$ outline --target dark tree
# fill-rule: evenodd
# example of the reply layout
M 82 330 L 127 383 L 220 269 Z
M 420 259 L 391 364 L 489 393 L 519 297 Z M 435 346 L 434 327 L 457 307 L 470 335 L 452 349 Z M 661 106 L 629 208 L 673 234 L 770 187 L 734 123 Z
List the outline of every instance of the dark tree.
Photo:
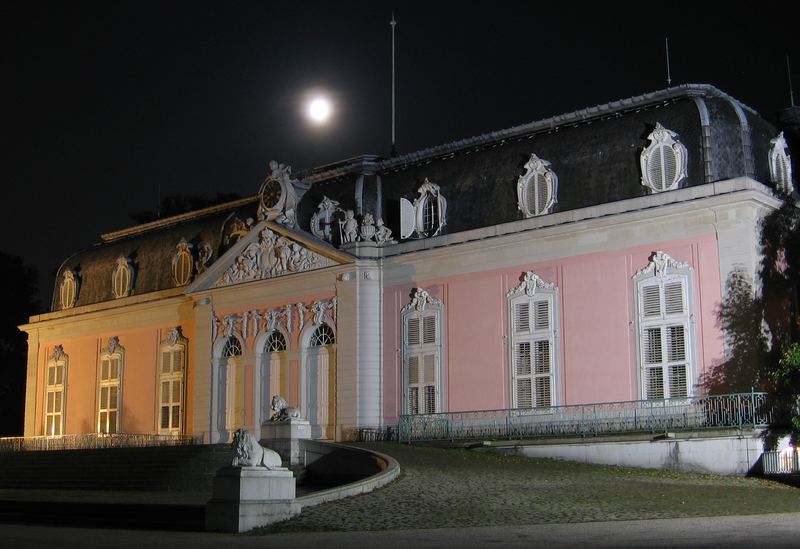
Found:
M 25 265 L 20 257 L 0 252 L 0 300 L 2 300 L 2 313 L 0 317 L 0 436 L 17 436 L 22 435 L 25 391 L 25 376 L 27 360 L 27 336 L 16 327 L 28 321 L 30 316 L 39 312 L 37 274 L 34 269 Z
M 148 211 L 140 212 L 129 215 L 135 222 L 139 224 L 194 211 L 239 199 L 241 196 L 235 193 L 219 193 L 214 197 L 208 197 L 200 195 L 174 195 L 165 197 L 161 202 L 160 208 L 158 212 Z

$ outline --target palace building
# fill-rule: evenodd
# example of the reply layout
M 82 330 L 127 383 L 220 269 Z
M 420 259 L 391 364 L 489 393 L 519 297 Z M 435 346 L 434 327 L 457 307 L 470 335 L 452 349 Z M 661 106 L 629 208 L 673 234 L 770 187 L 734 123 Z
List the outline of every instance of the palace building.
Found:
M 397 425 L 401 415 L 677 398 L 700 394 L 700 377 L 724 359 L 726 348 L 717 313 L 729 276 L 739 269 L 755 280 L 759 262 L 759 219 L 780 204 L 779 193 L 794 193 L 791 157 L 782 133 L 741 102 L 708 85 L 682 85 L 391 158 L 363 156 L 299 173 L 274 161 L 256 196 L 102 235 L 99 243 L 66 259 L 58 271 L 51 312 L 35 316 L 23 327 L 29 342 L 25 420 L 25 436 L 100 433 L 185 434 L 210 442 L 227 441 L 238 426 L 255 431 L 270 416 L 271 395 L 281 394 L 310 421 L 314 439 L 346 440 L 358 429 Z

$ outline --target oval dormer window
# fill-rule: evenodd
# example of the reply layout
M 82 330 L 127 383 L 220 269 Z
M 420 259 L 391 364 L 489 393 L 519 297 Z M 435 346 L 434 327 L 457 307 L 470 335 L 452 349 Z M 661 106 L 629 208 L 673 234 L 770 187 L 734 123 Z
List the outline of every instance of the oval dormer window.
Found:
M 677 189 L 686 177 L 687 155 L 686 148 L 677 139 L 677 134 L 656 123 L 656 127 L 648 137 L 650 143 L 642 152 L 640 156 L 640 163 L 642 175 L 642 184 L 655 193 Z
M 173 257 L 172 264 L 173 277 L 177 286 L 183 286 L 189 283 L 192 279 L 194 264 L 190 249 L 191 245 L 182 237 L 176 248 L 176 252 Z
M 114 298 L 120 298 L 129 296 L 131 291 L 132 283 L 132 267 L 128 258 L 121 256 L 116 260 L 116 266 L 113 272 L 112 279 L 112 290 Z
M 557 192 L 558 180 L 548 161 L 541 159 L 532 153 L 530 158 L 525 165 L 526 172 L 518 178 L 517 188 L 518 196 L 518 208 L 527 218 L 551 213 L 553 207 L 557 200 Z
M 72 308 L 75 304 L 77 299 L 77 281 L 74 272 L 70 270 L 65 270 L 63 278 L 60 288 L 60 296 L 62 309 Z

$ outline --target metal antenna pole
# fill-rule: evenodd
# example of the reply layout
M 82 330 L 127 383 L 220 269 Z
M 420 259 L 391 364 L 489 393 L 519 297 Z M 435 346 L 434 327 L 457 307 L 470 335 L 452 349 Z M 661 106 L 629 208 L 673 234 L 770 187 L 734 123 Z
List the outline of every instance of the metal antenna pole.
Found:
M 790 104 L 791 108 L 795 106 L 794 99 L 791 76 L 791 70 L 790 66 L 789 55 L 786 55 L 787 71 L 789 84 Z
M 397 156 L 396 147 L 395 118 L 396 118 L 395 79 L 395 29 L 397 22 L 392 11 L 392 20 L 389 22 L 392 30 L 392 127 L 391 150 L 391 157 Z
M 665 49 L 666 57 L 667 79 L 667 83 L 669 87 L 671 84 L 670 63 L 669 60 L 669 50 L 668 39 L 669 38 L 665 37 Z

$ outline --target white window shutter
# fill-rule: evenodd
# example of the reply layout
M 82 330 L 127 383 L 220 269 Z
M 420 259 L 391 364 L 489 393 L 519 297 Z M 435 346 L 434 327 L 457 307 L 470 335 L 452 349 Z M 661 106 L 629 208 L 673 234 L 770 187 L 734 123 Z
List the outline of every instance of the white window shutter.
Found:
M 413 317 L 408 319 L 407 324 L 407 341 L 408 345 L 419 345 L 421 341 L 420 336 L 420 319 L 417 317 Z
M 416 211 L 412 203 L 406 199 L 402 198 L 400 200 L 400 235 L 401 239 L 406 239 L 412 236 L 416 227 Z
M 529 302 L 525 301 L 514 304 L 514 331 L 518 333 L 526 333 L 530 331 L 530 306 Z
M 662 309 L 661 310 L 660 286 L 656 285 L 647 285 L 641 287 L 640 301 L 641 303 L 642 315 L 646 318 L 660 317 Z
M 423 337 L 422 339 L 424 344 L 436 343 L 437 340 L 436 335 L 436 315 L 428 315 L 423 318 Z
M 536 330 L 550 330 L 550 303 L 548 298 L 536 300 L 534 303 L 535 309 L 535 316 L 534 325 Z
M 680 314 L 684 313 L 684 294 L 683 283 L 679 280 L 664 284 L 665 308 L 667 314 Z

